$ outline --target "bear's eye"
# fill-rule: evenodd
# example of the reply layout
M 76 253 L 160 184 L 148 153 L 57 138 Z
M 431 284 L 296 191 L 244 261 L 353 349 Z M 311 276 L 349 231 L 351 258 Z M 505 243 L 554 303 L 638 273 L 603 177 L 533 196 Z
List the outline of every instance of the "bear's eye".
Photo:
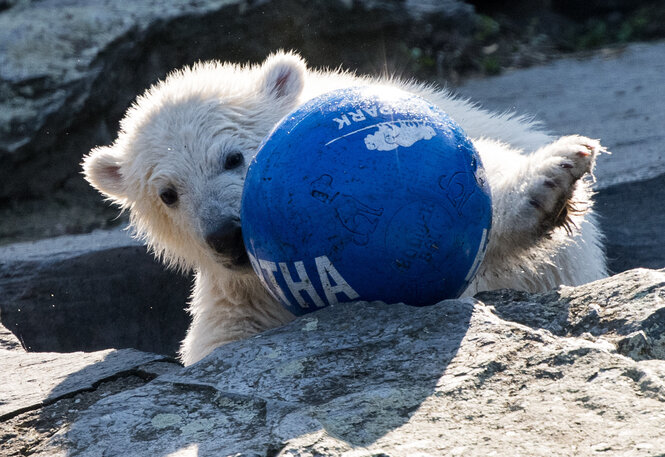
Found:
M 230 170 L 238 167 L 243 164 L 244 160 L 243 154 L 239 152 L 232 152 L 228 154 L 225 159 L 224 166 L 225 170 Z
M 176 203 L 178 199 L 178 195 L 176 190 L 170 187 L 161 191 L 160 196 L 161 200 L 168 206 L 172 206 Z

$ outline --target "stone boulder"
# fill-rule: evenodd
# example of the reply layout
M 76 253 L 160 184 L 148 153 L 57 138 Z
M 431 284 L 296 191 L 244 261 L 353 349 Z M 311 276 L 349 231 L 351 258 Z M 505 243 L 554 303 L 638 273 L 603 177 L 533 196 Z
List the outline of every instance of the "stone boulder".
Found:
M 617 184 L 601 189 L 596 196 L 596 211 L 601 217 L 600 221 L 604 235 L 609 267 L 614 273 L 637 267 L 656 268 L 665 268 L 665 204 L 665 173 L 648 179 Z
M 174 356 L 184 335 L 189 319 L 185 311 L 192 279 L 167 270 L 147 253 L 145 247 L 135 241 L 123 230 L 94 232 L 90 234 L 60 237 L 34 242 L 18 243 L 0 248 L 0 320 L 4 326 L 16 335 L 27 350 L 41 352 L 93 351 L 111 348 L 131 348 Z
M 95 195 L 81 179 L 79 165 L 82 155 L 95 145 L 110 143 L 117 133 L 119 119 L 133 99 L 151 84 L 175 68 L 201 60 L 259 61 L 276 49 L 297 49 L 315 65 L 346 66 L 367 71 L 384 68 L 385 55 L 376 55 L 376 49 L 383 49 L 387 55 L 400 55 L 399 40 L 414 27 L 435 21 L 455 30 L 473 22 L 473 8 L 462 1 L 427 2 L 290 0 L 255 1 L 231 0 L 170 1 L 140 0 L 121 4 L 112 0 L 42 0 L 11 3 L 0 14 L 0 160 L 0 199 L 33 197 L 41 198 L 56 191 L 81 191 Z
M 62 456 L 126 455 L 129 448 L 134 456 L 198 456 L 211 455 L 284 456 L 542 455 L 555 456 L 627 455 L 662 456 L 665 412 L 665 270 L 633 270 L 592 284 L 535 295 L 501 290 L 466 300 L 449 300 L 424 309 L 378 303 L 357 303 L 334 306 L 298 319 L 286 326 L 219 348 L 201 362 L 186 368 L 164 367 L 162 376 L 125 385 L 91 402 L 78 396 L 94 394 L 94 389 L 28 412 L 6 415 L 3 427 L 5 455 Z M 79 405 L 59 418 L 54 408 L 61 401 Z M 16 432 L 47 421 L 55 425 L 31 430 L 31 436 Z M 95 369 L 97 361 L 80 371 Z
M 94 390 L 100 382 L 134 370 L 143 365 L 158 362 L 172 363 L 172 360 L 165 356 L 138 351 L 133 349 L 107 350 L 89 353 L 79 352 L 65 353 L 27 353 L 23 351 L 1 348 L 2 362 L 2 371 L 0 375 L 0 420 L 10 418 L 27 411 L 34 410 L 72 396 L 79 392 Z
M 665 71 L 665 42 L 633 44 L 624 48 L 610 49 L 580 58 L 567 58 L 559 59 L 547 65 L 525 69 L 490 78 L 470 80 L 456 89 L 460 94 L 480 103 L 482 107 L 499 112 L 511 111 L 532 117 L 555 135 L 579 134 L 600 139 L 612 154 L 599 157 L 596 169 L 596 189 L 602 189 L 613 185 L 650 179 L 665 173 L 665 157 L 662 152 L 665 137 L 660 126 L 665 125 L 665 105 L 652 102 L 662 97 L 663 75 Z
M 12 334 L 0 325 L 0 425 L 0 456 L 22 456 L 31 454 L 31 448 L 56 432 L 72 418 L 102 398 L 146 383 L 160 375 L 179 368 L 170 358 L 131 349 L 109 350 L 88 353 L 80 352 L 66 353 L 26 353 Z

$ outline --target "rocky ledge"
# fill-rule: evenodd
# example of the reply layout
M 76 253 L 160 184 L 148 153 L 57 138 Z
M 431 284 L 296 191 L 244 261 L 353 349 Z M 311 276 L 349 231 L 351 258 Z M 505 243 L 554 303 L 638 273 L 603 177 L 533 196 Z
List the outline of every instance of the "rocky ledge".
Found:
M 432 307 L 420 308 L 378 303 L 354 303 L 327 308 L 278 329 L 220 348 L 197 364 L 184 369 L 166 358 L 130 350 L 72 354 L 24 353 L 9 336 L 3 337 L 3 392 L 0 454 L 11 456 L 124 456 L 130 448 L 133 456 L 285 456 L 542 455 L 555 456 L 618 455 L 653 456 L 665 453 L 665 270 L 631 270 L 591 284 L 536 295 L 513 291 L 485 292 L 474 299 L 444 301 Z M 41 365 L 31 362 L 39 358 L 49 361 Z

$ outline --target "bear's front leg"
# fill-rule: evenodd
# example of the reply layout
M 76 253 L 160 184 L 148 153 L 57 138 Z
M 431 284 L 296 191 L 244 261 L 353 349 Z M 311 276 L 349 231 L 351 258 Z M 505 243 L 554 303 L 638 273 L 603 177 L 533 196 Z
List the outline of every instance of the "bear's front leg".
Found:
M 202 359 L 218 347 L 236 340 L 243 339 L 260 332 L 264 328 L 256 328 L 251 319 L 246 315 L 239 308 L 228 303 L 224 300 L 214 299 L 214 301 L 203 303 L 192 302 L 189 311 L 192 316 L 192 321 L 185 337 L 181 344 L 179 355 L 181 361 L 186 367 Z
M 246 338 L 272 328 L 284 325 L 295 317 L 269 295 L 260 283 L 258 278 L 253 272 L 245 274 L 233 274 L 212 268 L 208 270 L 199 270 L 196 274 L 194 288 L 190 301 L 189 311 L 192 321 L 179 351 L 180 359 L 186 366 L 197 362 L 218 347 L 228 343 Z
M 517 164 L 504 165 L 499 167 L 498 177 L 492 185 L 494 214 L 493 221 L 493 232 L 490 247 L 501 256 L 517 255 L 534 246 L 544 237 L 548 237 L 554 229 L 563 228 L 571 234 L 575 228 L 572 216 L 577 213 L 582 214 L 591 206 L 591 192 L 581 178 L 592 172 L 597 155 L 604 150 L 598 141 L 577 135 L 563 137 L 529 155 L 514 158 Z
M 519 209 L 525 216 L 528 223 L 526 227 L 527 233 L 536 239 L 545 235 L 558 227 L 563 227 L 570 232 L 570 216 L 572 212 L 585 211 L 591 205 L 587 195 L 576 194 L 579 180 L 585 175 L 592 172 L 596 157 L 603 149 L 598 141 L 574 135 L 564 137 L 536 151 L 530 159 L 530 179 L 525 181 L 524 196 Z

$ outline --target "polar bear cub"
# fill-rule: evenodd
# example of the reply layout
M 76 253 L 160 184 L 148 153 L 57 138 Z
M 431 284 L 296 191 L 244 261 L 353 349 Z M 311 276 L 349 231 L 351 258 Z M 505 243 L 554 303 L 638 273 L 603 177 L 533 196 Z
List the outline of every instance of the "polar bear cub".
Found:
M 246 168 L 260 143 L 282 117 L 310 99 L 330 90 L 353 86 L 371 85 L 412 92 L 435 104 L 457 121 L 472 139 L 485 166 L 493 197 L 493 228 L 484 261 L 464 295 L 503 287 L 542 292 L 562 284 L 578 285 L 607 275 L 600 234 L 591 207 L 590 177 L 597 156 L 603 149 L 598 141 L 576 135 L 553 139 L 525 118 L 507 114 L 491 114 L 436 87 L 388 78 L 359 77 L 347 72 L 310 70 L 298 55 L 282 52 L 269 56 L 262 65 L 240 65 L 216 62 L 202 63 L 174 72 L 139 96 L 125 115 L 117 138 L 112 145 L 95 148 L 82 161 L 86 179 L 113 202 L 128 210 L 134 233 L 148 244 L 156 256 L 168 265 L 195 272 L 195 283 L 189 306 L 192 322 L 179 354 L 186 366 L 199 360 L 218 346 L 288 322 L 294 317 L 265 291 L 251 267 L 242 240 L 240 202 Z M 372 141 L 376 148 L 388 148 L 402 140 L 389 135 Z

